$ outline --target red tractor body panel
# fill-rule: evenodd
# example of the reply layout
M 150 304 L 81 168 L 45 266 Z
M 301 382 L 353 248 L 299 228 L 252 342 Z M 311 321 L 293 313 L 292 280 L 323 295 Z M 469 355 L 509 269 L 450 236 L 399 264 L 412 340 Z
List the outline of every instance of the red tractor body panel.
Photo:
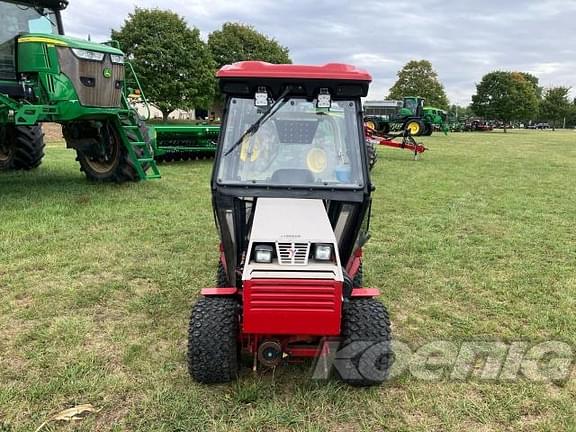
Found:
M 293 78 L 306 80 L 317 79 L 327 80 L 364 81 L 371 82 L 372 78 L 369 73 L 352 65 L 335 63 L 320 65 L 272 64 L 260 61 L 245 61 L 223 66 L 217 73 L 217 78 L 276 78 L 293 79 Z
M 342 283 L 334 280 L 302 279 L 251 279 L 243 282 L 243 334 L 288 335 L 333 336 L 340 334 L 342 302 Z

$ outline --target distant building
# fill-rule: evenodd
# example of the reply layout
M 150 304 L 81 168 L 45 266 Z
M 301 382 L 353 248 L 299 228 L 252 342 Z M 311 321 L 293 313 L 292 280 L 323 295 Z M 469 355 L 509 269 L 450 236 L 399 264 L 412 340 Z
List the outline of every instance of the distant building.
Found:
M 169 117 L 170 120 L 196 120 L 196 113 L 194 109 L 190 110 L 185 110 L 177 109 L 170 114 Z M 145 118 L 148 116 L 148 110 L 145 104 L 141 102 L 137 102 L 132 104 L 141 116 Z M 163 115 L 161 111 L 155 106 L 150 104 L 149 106 L 150 112 L 150 119 L 162 119 Z

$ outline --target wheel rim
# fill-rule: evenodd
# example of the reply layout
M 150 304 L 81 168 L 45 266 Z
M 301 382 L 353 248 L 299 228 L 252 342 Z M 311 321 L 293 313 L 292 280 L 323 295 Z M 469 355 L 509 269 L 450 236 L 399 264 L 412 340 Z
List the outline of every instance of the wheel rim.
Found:
M 0 139 L 0 162 L 5 162 L 9 160 L 12 154 L 12 148 L 5 139 Z
M 118 137 L 113 128 L 108 125 L 104 128 L 106 132 L 105 136 L 100 137 L 99 149 L 100 151 L 98 155 L 86 155 L 86 162 L 93 171 L 99 174 L 104 174 L 108 172 L 113 168 L 117 161 L 119 152 L 119 148 L 121 144 Z
M 411 135 L 415 135 L 419 133 L 420 131 L 420 125 L 416 122 L 410 122 L 407 126 L 407 130 L 409 131 Z
M 11 155 L 11 153 L 10 149 L 5 147 L 2 145 L 0 145 L 0 162 L 5 162 L 9 160 Z
M 376 126 L 374 122 L 375 121 L 369 120 L 365 122 L 366 126 L 372 129 L 376 129 Z

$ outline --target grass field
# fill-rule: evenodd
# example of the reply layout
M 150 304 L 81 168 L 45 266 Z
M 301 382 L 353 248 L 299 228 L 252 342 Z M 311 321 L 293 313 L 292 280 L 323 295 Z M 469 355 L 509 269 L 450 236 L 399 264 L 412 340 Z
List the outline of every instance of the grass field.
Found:
M 88 184 L 80 174 L 72 152 L 54 142 L 41 168 L 29 173 L 0 174 L 0 432 L 32 431 L 55 412 L 85 402 L 101 410 L 74 425 L 53 425 L 43 430 L 114 431 L 299 430 L 322 431 L 397 430 L 443 431 L 576 430 L 576 380 L 556 384 L 532 382 L 524 379 L 512 382 L 444 379 L 432 382 L 405 375 L 381 387 L 364 390 L 351 389 L 336 381 L 312 382 L 309 366 L 293 366 L 256 377 L 247 369 L 237 384 L 204 387 L 189 380 L 185 365 L 187 321 L 190 307 L 201 288 L 212 285 L 217 257 L 217 235 L 212 218 L 209 189 L 210 160 L 162 165 L 163 180 L 121 186 Z M 373 179 L 377 186 L 374 198 L 371 240 L 365 252 L 366 285 L 379 287 L 391 313 L 395 338 L 415 346 L 438 339 L 456 342 L 475 340 L 561 340 L 576 344 L 576 132 L 511 131 L 504 133 L 436 135 L 423 140 L 431 149 L 416 163 L 407 151 L 380 148 Z

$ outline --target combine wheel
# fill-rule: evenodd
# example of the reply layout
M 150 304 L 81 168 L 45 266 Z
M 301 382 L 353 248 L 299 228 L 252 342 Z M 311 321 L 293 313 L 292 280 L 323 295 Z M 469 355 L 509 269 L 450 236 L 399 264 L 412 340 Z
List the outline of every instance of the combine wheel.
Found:
M 40 125 L 30 126 L 20 126 L 8 125 L 0 130 L 0 170 L 29 170 L 38 167 L 41 163 L 44 153 L 45 144 L 43 139 L 44 135 Z
M 112 182 L 121 183 L 129 181 L 140 181 L 139 176 L 126 148 L 123 144 L 116 125 L 110 121 L 106 121 L 97 126 L 96 124 L 86 123 L 67 125 L 63 128 L 65 137 L 69 147 L 75 148 L 77 152 L 77 160 L 80 164 L 81 170 L 89 180 L 97 182 Z
M 190 375 L 198 382 L 207 384 L 228 382 L 237 378 L 239 366 L 239 350 L 238 341 L 240 305 L 236 299 L 229 297 L 204 297 L 199 300 L 193 308 L 190 320 L 188 339 L 188 367 Z
M 341 340 L 342 338 L 341 350 L 348 349 L 354 351 L 354 344 L 358 346 L 359 353 L 354 355 L 349 362 L 344 362 L 337 372 L 343 382 L 353 386 L 362 387 L 377 385 L 383 382 L 387 377 L 394 358 L 391 348 L 391 332 L 389 316 L 385 306 L 377 300 L 372 298 L 353 298 L 344 303 L 343 310 Z M 366 341 L 371 344 L 366 347 Z

